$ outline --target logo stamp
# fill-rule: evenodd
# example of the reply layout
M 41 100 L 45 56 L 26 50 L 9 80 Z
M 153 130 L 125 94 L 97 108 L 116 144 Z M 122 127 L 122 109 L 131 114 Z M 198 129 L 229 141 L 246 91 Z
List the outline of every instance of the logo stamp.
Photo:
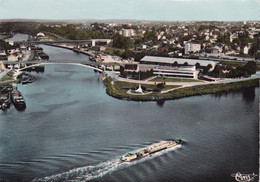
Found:
M 231 174 L 232 178 L 233 176 L 237 182 L 253 182 L 255 177 L 257 176 L 255 173 L 251 174 L 242 174 L 239 172 Z

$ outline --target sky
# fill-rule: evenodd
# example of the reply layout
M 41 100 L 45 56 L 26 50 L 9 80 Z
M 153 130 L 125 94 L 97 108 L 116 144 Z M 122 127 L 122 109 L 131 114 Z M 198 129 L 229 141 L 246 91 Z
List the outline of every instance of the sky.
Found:
M 260 20 L 260 0 L 0 0 L 0 19 L 37 19 L 60 20 L 87 19 L 119 19 L 167 21 L 237 21 Z

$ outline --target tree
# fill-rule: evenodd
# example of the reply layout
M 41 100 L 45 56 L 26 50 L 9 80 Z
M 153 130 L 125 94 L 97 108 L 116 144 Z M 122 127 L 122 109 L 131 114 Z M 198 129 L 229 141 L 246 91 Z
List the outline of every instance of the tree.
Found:
M 200 69 L 200 63 L 197 62 L 195 65 L 197 70 L 199 67 Z
M 173 64 L 173 66 L 178 66 L 178 62 L 176 60 Z
M 188 66 L 188 63 L 186 62 L 184 62 L 183 66 Z
M 212 65 L 210 64 L 207 65 L 208 70 L 212 68 Z
M 164 83 L 158 83 L 157 86 L 158 89 L 161 90 L 164 88 Z
M 245 72 L 250 75 L 257 73 L 256 72 L 256 62 L 254 61 L 248 61 L 248 62 L 244 67 Z
M 133 40 L 132 40 L 128 37 L 126 37 L 122 36 L 118 34 L 114 36 L 113 41 L 113 47 L 127 49 L 129 49 L 134 47 L 134 44 Z

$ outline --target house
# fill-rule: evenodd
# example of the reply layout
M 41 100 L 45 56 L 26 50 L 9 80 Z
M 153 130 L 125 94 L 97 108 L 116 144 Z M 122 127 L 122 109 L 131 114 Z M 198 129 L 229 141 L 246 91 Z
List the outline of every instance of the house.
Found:
M 242 54 L 246 54 L 247 56 L 249 49 L 247 46 L 241 46 L 240 49 L 240 53 Z
M 39 32 L 38 34 L 37 32 L 37 37 L 45 37 L 45 34 L 41 32 Z
M 0 60 L 7 60 L 7 56 L 4 50 L 0 50 Z
M 230 37 L 230 42 L 233 42 L 234 39 L 238 38 L 238 35 L 234 34 L 231 34 Z
M 218 54 L 222 53 L 222 48 L 218 47 L 219 46 L 214 46 L 213 49 L 212 47 L 210 52 L 213 54 Z
M 93 47 L 95 51 L 105 51 L 107 49 L 103 46 L 95 46 Z
M 21 52 L 24 53 L 28 50 L 27 49 L 25 46 L 21 46 L 20 49 Z
M 5 70 L 5 66 L 1 60 L 0 62 L 0 72 L 4 71 Z
M 229 73 L 232 69 L 232 67 L 230 66 L 224 65 L 222 65 L 218 67 L 219 71 L 220 69 L 222 73 Z

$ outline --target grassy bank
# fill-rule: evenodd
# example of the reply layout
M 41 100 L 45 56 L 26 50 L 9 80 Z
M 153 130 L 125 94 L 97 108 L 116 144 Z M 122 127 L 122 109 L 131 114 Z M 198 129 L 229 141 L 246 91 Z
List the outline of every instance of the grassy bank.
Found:
M 230 83 L 211 84 L 205 85 L 200 85 L 189 87 L 180 88 L 170 92 L 163 94 L 159 92 L 154 92 L 150 94 L 144 95 L 133 95 L 127 94 L 127 90 L 123 89 L 122 86 L 115 84 L 111 84 L 111 78 L 108 78 L 104 80 L 105 87 L 106 85 L 106 90 L 107 94 L 116 98 L 123 99 L 139 101 L 146 101 L 167 100 L 178 99 L 180 98 L 199 95 L 215 93 L 225 91 L 230 91 L 248 87 L 259 86 L 259 79 L 255 79 L 251 80 L 234 82 Z

